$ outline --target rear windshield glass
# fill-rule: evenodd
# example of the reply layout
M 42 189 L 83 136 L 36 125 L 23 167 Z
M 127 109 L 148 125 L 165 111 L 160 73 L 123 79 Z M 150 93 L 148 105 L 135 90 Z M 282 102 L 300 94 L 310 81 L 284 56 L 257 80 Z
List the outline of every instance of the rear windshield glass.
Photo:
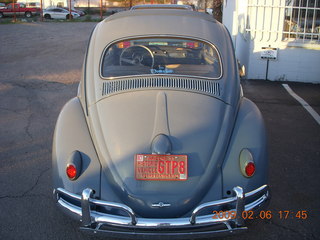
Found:
M 103 77 L 108 78 L 139 75 L 162 74 L 173 75 L 196 76 L 216 79 L 221 77 L 221 64 L 219 56 L 216 49 L 210 44 L 196 40 L 171 38 L 143 38 L 117 42 L 107 48 L 104 54 L 102 62 L 102 68 L 101 72 Z

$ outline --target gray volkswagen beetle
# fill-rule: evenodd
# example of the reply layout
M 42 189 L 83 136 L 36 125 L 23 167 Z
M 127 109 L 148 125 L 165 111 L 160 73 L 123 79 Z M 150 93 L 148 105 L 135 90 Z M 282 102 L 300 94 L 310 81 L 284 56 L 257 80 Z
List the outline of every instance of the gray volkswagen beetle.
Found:
M 226 28 L 209 15 L 181 9 L 151 9 L 146 8 L 127 11 L 113 15 L 96 25 L 89 41 L 77 97 L 73 98 L 63 107 L 56 124 L 53 143 L 53 177 L 54 195 L 58 205 L 64 212 L 80 221 L 82 230 L 111 237 L 126 238 L 200 238 L 246 231 L 245 221 L 251 213 L 256 215 L 267 203 L 270 195 L 267 180 L 268 167 L 265 126 L 260 112 L 256 106 L 242 94 L 238 70 L 231 39 Z

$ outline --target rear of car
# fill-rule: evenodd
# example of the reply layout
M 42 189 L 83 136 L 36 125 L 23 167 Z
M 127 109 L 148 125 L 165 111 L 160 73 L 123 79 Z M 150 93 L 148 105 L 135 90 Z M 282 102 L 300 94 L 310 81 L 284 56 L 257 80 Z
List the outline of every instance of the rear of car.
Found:
M 54 193 L 58 204 L 65 212 L 82 222 L 82 230 L 105 234 L 110 237 L 189 238 L 200 238 L 246 231 L 242 212 L 260 210 L 268 201 L 270 196 L 267 184 L 267 149 L 264 123 L 258 108 L 249 100 L 242 96 L 238 72 L 231 40 L 226 28 L 206 14 L 174 9 L 155 9 L 141 10 L 137 9 L 113 15 L 97 25 L 92 34 L 85 59 L 83 74 L 77 98 L 70 100 L 62 110 L 58 119 L 54 137 L 53 156 Z M 222 216 L 215 215 L 222 210 Z

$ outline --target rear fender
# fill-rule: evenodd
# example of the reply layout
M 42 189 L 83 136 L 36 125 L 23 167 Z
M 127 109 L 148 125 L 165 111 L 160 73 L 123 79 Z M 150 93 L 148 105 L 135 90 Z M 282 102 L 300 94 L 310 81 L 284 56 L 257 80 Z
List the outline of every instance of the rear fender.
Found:
M 100 196 L 100 178 L 101 166 L 96 153 L 88 128 L 82 107 L 78 98 L 74 98 L 67 102 L 61 111 L 56 124 L 54 135 L 52 153 L 53 183 L 54 189 L 61 187 L 76 194 L 80 194 L 84 189 L 89 187 L 95 191 L 95 196 Z M 66 168 L 70 157 L 74 151 L 80 151 L 82 162 L 82 169 L 80 175 L 77 179 L 70 181 L 66 174 Z
M 265 125 L 261 113 L 255 104 L 251 101 L 245 98 L 241 98 L 237 117 L 228 149 L 222 168 L 223 188 L 223 197 L 230 197 L 233 187 L 238 186 L 242 187 L 245 193 L 251 191 L 267 183 L 268 166 L 267 145 L 267 141 Z M 245 148 L 249 149 L 253 157 L 255 163 L 256 169 L 255 173 L 252 177 L 248 178 L 242 175 L 240 168 L 239 157 L 241 150 Z

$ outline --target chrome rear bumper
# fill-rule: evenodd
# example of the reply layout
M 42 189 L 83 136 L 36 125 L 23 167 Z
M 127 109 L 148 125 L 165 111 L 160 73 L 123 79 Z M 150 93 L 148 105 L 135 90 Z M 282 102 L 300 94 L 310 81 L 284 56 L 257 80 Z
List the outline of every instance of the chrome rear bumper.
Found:
M 81 196 L 72 193 L 64 189 L 60 188 L 54 190 L 54 195 L 60 208 L 69 215 L 82 222 L 81 230 L 88 231 L 98 234 L 108 234 L 109 237 L 128 238 L 149 238 L 173 239 L 189 238 L 194 239 L 241 232 L 246 230 L 242 216 L 242 211 L 257 211 L 263 207 L 270 198 L 269 186 L 264 185 L 248 193 L 244 193 L 241 187 L 233 187 L 234 197 L 204 203 L 195 208 L 190 217 L 180 218 L 161 219 L 155 218 L 143 218 L 137 217 L 133 210 L 129 207 L 123 204 L 98 200 L 93 198 L 94 194 L 93 190 L 88 188 L 83 191 Z M 230 218 L 222 217 L 213 218 L 213 214 L 199 216 L 200 211 L 207 208 L 216 206 L 225 207 L 231 204 L 235 204 L 235 208 L 227 211 L 234 211 L 235 217 Z M 128 216 L 113 215 L 93 210 L 97 206 L 123 210 Z M 252 202 L 245 203 L 246 198 L 254 199 Z M 73 202 L 81 202 L 81 207 L 71 203 Z

